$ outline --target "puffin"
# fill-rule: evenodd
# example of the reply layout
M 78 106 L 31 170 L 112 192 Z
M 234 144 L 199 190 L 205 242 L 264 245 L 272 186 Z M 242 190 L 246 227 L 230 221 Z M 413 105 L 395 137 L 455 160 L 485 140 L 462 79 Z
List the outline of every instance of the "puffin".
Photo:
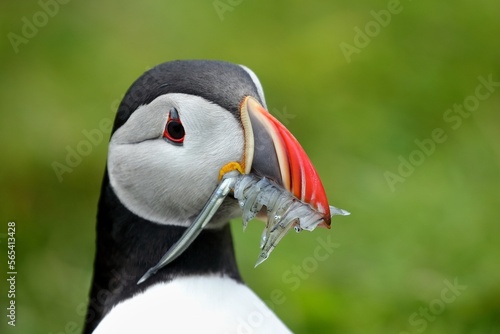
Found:
M 289 329 L 244 282 L 238 270 L 229 222 L 243 214 L 237 199 L 228 195 L 213 216 L 196 238 L 177 258 L 144 281 L 138 281 L 183 235 L 198 215 L 226 172 L 237 170 L 241 173 L 269 179 L 315 208 L 323 209 L 325 226 L 329 228 L 330 216 L 326 195 L 316 170 L 300 145 L 285 127 L 268 112 L 262 86 L 256 74 L 246 66 L 215 60 L 176 60 L 160 64 L 143 73 L 129 88 L 119 106 L 111 133 L 105 170 L 98 205 L 96 232 L 96 246 L 92 280 L 84 327 L 84 334 L 135 333 L 274 333 L 291 333 Z

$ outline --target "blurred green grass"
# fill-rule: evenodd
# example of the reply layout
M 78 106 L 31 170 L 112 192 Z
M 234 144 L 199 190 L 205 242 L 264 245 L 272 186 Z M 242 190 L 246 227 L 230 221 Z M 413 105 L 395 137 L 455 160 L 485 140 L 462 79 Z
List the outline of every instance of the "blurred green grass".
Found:
M 7 37 L 9 32 L 21 34 L 23 16 L 30 18 L 41 9 L 37 1 L 0 3 L 0 81 L 2 162 L 0 166 L 2 234 L 6 232 L 9 219 L 17 222 L 17 328 L 9 328 L 2 314 L 1 331 L 25 333 L 69 333 L 81 325 L 92 272 L 96 207 L 106 156 L 108 135 L 59 183 L 51 165 L 54 161 L 64 162 L 67 146 L 74 148 L 84 137 L 81 131 L 95 129 L 102 119 L 113 119 L 116 106 L 130 84 L 146 69 L 166 60 L 192 58 L 220 59 L 245 64 L 255 71 L 264 85 L 269 109 L 282 112 L 277 114 L 303 145 L 323 178 L 331 203 L 351 211 L 351 217 L 334 219 L 332 230 L 288 235 L 266 263 L 254 270 L 261 228 L 256 222 L 243 234 L 239 222 L 233 222 L 236 250 L 242 275 L 251 287 L 266 301 L 276 289 L 283 291 L 282 302 L 271 307 L 296 333 L 500 333 L 500 257 L 498 216 L 500 204 L 500 90 L 495 90 L 455 131 L 442 119 L 445 111 L 475 92 L 478 75 L 500 81 L 499 4 L 489 1 L 442 3 L 402 1 L 402 9 L 348 64 L 338 45 L 343 42 L 353 44 L 354 29 L 374 20 L 369 11 L 387 9 L 387 1 L 321 1 L 310 3 L 283 1 L 244 1 L 219 17 L 211 1 L 164 3 L 153 1 L 122 3 L 107 1 L 98 3 L 75 1 L 60 6 L 58 13 L 15 53 Z M 417 147 L 413 140 L 430 138 L 434 128 L 444 128 L 448 137 L 393 193 L 384 176 L 385 171 L 397 172 L 400 156 L 407 158 Z M 468 288 L 425 326 L 408 322 L 411 315 L 440 298 L 445 279 L 451 282 L 456 278 Z M 329 237 L 340 246 L 295 288 L 283 276 L 313 256 L 318 239 Z M 1 310 L 6 308 L 6 288 L 1 284 Z M 6 257 L 0 260 L 3 273 Z

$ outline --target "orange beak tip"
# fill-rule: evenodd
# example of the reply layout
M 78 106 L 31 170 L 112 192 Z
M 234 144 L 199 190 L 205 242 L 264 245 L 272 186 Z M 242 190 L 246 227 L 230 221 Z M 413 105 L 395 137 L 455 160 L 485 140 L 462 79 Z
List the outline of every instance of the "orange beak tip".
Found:
M 254 97 L 248 96 L 243 100 L 241 109 L 242 121 L 248 140 L 245 164 L 247 174 L 252 168 L 258 175 L 268 177 L 276 182 L 297 199 L 310 206 L 312 210 L 316 212 L 315 216 L 323 218 L 321 223 L 309 224 L 309 220 L 305 220 L 304 226 L 299 226 L 304 229 L 312 230 L 317 226 L 330 229 L 332 215 L 349 215 L 347 211 L 329 205 L 325 190 L 317 171 L 303 148 L 290 131 L 273 116 Z M 269 156 L 276 157 L 270 161 Z M 274 168 L 268 168 L 271 164 Z

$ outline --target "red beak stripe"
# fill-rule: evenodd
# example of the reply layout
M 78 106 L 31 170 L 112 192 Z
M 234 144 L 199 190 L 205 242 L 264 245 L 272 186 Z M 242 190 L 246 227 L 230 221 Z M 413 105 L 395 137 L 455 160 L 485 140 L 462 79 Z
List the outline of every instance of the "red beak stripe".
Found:
M 325 191 L 320 178 L 312 163 L 306 153 L 297 140 L 286 127 L 282 124 L 254 99 L 247 96 L 248 101 L 247 103 L 251 104 L 248 109 L 258 113 L 257 117 L 263 122 L 271 133 L 275 145 L 275 149 L 280 161 L 280 168 L 284 185 L 285 188 L 301 201 L 310 205 L 323 215 L 324 222 L 319 225 L 330 229 L 331 217 L 330 209 Z M 287 161 L 282 161 L 284 156 Z

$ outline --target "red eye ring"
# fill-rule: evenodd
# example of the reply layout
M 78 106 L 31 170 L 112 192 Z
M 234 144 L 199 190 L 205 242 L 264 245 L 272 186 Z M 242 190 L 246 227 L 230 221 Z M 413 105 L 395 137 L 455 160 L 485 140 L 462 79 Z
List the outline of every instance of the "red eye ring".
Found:
M 168 119 L 163 132 L 163 136 L 167 141 L 178 145 L 182 145 L 185 135 L 185 131 L 176 109 L 172 108 L 169 113 Z

